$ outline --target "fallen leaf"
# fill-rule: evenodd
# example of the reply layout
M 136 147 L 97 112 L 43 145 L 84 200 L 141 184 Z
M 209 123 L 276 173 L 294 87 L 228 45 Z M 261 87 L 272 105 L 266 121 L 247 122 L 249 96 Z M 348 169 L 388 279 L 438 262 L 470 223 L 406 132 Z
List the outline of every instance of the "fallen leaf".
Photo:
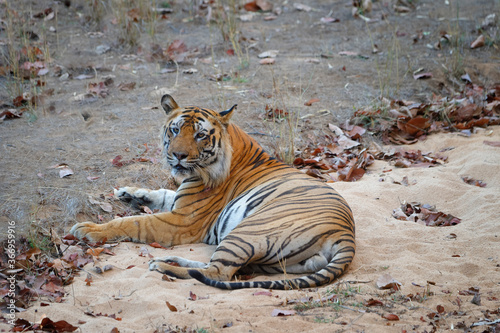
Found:
M 265 59 L 261 59 L 259 62 L 260 65 L 271 65 L 275 63 L 275 58 L 263 58 Z
M 67 322 L 63 320 L 58 321 L 54 322 L 47 317 L 41 320 L 40 327 L 43 331 L 54 332 L 72 332 L 78 329 L 78 327 L 73 326 Z
M 482 35 L 480 35 L 477 39 L 472 42 L 470 48 L 473 49 L 481 47 L 485 45 L 485 37 Z
M 129 91 L 134 89 L 136 85 L 136 82 L 131 82 L 127 83 L 120 83 L 117 88 L 122 91 Z
M 89 273 L 88 272 L 86 279 L 85 278 L 86 286 L 91 286 L 92 281 L 93 283 L 93 278 L 91 274 Z
M 341 21 L 337 18 L 327 17 L 322 17 L 320 20 L 321 23 L 328 23 L 339 22 Z
M 59 173 L 60 178 L 63 178 L 74 174 L 73 170 L 66 166 L 67 167 L 64 167 L 60 168 Z
M 274 309 L 271 314 L 272 317 L 285 316 L 291 316 L 296 314 L 296 311 L 292 310 Z
M 194 295 L 194 293 L 190 291 L 189 294 L 188 300 L 196 301 L 197 297 L 195 293 Z
M 104 250 L 104 248 L 103 248 L 97 247 L 99 248 L 89 248 L 86 252 L 86 253 L 91 255 L 94 256 L 99 256 L 99 254 L 101 254 Z
M 306 106 L 311 106 L 312 104 L 321 101 L 317 98 L 313 98 L 303 104 Z
M 152 242 L 154 243 L 150 243 L 149 245 L 154 248 L 156 248 L 167 249 L 158 243 L 156 242 Z
M 280 50 L 270 50 L 263 52 L 258 55 L 259 58 L 274 58 L 278 55 L 279 51 Z
M 166 304 L 170 311 L 172 312 L 176 312 L 178 311 L 176 307 L 172 305 L 167 301 L 166 300 Z
M 380 289 L 392 289 L 399 290 L 401 285 L 401 283 L 394 279 L 391 275 L 387 274 L 384 274 L 379 277 L 376 283 L 377 287 Z
M 415 80 L 422 79 L 428 79 L 433 77 L 433 74 L 430 72 L 426 72 L 422 73 L 414 74 L 413 77 Z
M 382 316 L 385 320 L 386 319 L 390 321 L 398 321 L 399 319 L 399 317 L 397 315 L 393 314 L 385 314 Z
M 369 300 L 364 303 L 364 305 L 369 307 L 372 306 L 383 306 L 383 302 L 379 301 L 380 300 L 376 300 L 372 298 L 369 299 Z
M 479 187 L 486 187 L 487 185 L 487 184 L 480 180 L 477 180 L 470 177 L 464 176 L 466 177 L 462 177 L 462 180 L 466 183 L 470 185 L 476 186 Z
M 245 3 L 244 8 L 247 11 L 253 12 L 257 12 L 260 8 L 257 6 L 256 1 L 252 1 L 252 2 Z
M 443 306 L 441 305 L 437 305 L 437 308 L 436 308 L 439 314 L 445 313 L 443 312 L 445 311 Z

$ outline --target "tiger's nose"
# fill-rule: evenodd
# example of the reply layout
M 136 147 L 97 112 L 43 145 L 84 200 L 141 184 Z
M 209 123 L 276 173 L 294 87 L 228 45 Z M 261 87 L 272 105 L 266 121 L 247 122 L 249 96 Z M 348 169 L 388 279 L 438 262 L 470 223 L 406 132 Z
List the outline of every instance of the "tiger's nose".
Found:
M 188 154 L 183 152 L 173 152 L 173 155 L 180 161 L 187 158 Z

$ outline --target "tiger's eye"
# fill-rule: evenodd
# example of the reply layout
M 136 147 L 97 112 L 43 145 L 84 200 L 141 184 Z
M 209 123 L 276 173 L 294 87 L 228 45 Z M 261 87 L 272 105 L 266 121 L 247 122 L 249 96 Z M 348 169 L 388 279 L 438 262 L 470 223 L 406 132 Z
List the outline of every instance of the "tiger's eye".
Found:
M 206 135 L 202 133 L 198 133 L 195 135 L 195 139 L 197 140 L 201 140 L 205 138 L 206 136 Z

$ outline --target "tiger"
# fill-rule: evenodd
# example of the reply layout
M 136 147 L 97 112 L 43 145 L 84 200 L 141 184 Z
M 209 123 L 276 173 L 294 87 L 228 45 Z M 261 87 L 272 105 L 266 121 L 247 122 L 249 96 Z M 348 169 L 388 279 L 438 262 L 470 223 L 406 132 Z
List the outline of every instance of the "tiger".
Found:
M 132 187 L 122 187 L 115 191 L 115 197 L 135 206 L 147 206 L 158 213 L 117 218 L 103 224 L 88 222 L 75 224 L 69 232 L 78 238 L 95 241 L 127 239 L 135 242 L 150 243 L 155 242 L 168 247 L 182 244 L 203 243 L 217 245 L 208 263 L 194 261 L 175 256 L 155 257 L 149 263 L 149 269 L 181 279 L 193 278 L 204 284 L 223 289 L 260 288 L 280 290 L 309 288 L 330 284 L 345 272 L 355 253 L 355 226 L 352 212 L 346 201 L 331 186 L 300 171 L 271 156 L 248 134 L 229 120 L 238 105 L 221 112 L 193 106 L 179 107 L 175 100 L 168 94 L 161 97 L 161 105 L 167 116 L 166 122 L 161 131 L 164 158 L 171 170 L 171 174 L 179 186 L 177 191 L 165 189 L 154 190 Z M 284 274 L 284 278 L 271 281 L 233 280 L 234 275 L 271 274 Z M 301 274 L 289 279 L 287 274 Z

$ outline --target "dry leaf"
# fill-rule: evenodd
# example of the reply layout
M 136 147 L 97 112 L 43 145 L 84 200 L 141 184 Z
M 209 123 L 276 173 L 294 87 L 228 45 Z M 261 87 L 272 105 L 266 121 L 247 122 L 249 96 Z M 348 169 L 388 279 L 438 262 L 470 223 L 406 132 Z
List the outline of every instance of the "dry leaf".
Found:
M 94 256 L 99 256 L 99 254 L 101 254 L 104 250 L 104 248 L 103 248 L 97 247 L 99 248 L 89 248 L 86 252 L 86 253 L 91 255 Z
M 312 98 L 314 99 L 311 99 L 303 104 L 306 106 L 311 106 L 312 104 L 321 101 L 317 98 Z
M 295 315 L 296 311 L 292 310 L 274 309 L 271 314 L 272 317 L 285 316 L 290 316 Z
M 394 279 L 391 275 L 387 274 L 384 274 L 379 277 L 376 283 L 377 287 L 380 289 L 394 289 L 399 290 L 401 285 L 401 283 Z
M 422 79 L 428 79 L 433 77 L 433 74 L 430 72 L 426 72 L 424 73 L 414 74 L 413 77 L 415 80 Z
M 259 61 L 260 66 L 261 65 L 271 65 L 275 63 L 275 59 L 273 58 L 265 58 Z
M 393 314 L 385 314 L 382 316 L 385 320 L 386 319 L 390 321 L 398 321 L 399 319 L 399 317 L 397 315 Z
M 178 311 L 176 307 L 172 305 L 167 301 L 166 300 L 166 304 L 170 311 L 175 312 L 177 312 Z
M 473 49 L 481 47 L 485 45 L 485 37 L 482 35 L 480 35 L 476 40 L 472 42 L 470 48 Z
M 279 51 L 280 50 L 270 50 L 263 52 L 258 55 L 259 58 L 274 58 L 278 55 Z

